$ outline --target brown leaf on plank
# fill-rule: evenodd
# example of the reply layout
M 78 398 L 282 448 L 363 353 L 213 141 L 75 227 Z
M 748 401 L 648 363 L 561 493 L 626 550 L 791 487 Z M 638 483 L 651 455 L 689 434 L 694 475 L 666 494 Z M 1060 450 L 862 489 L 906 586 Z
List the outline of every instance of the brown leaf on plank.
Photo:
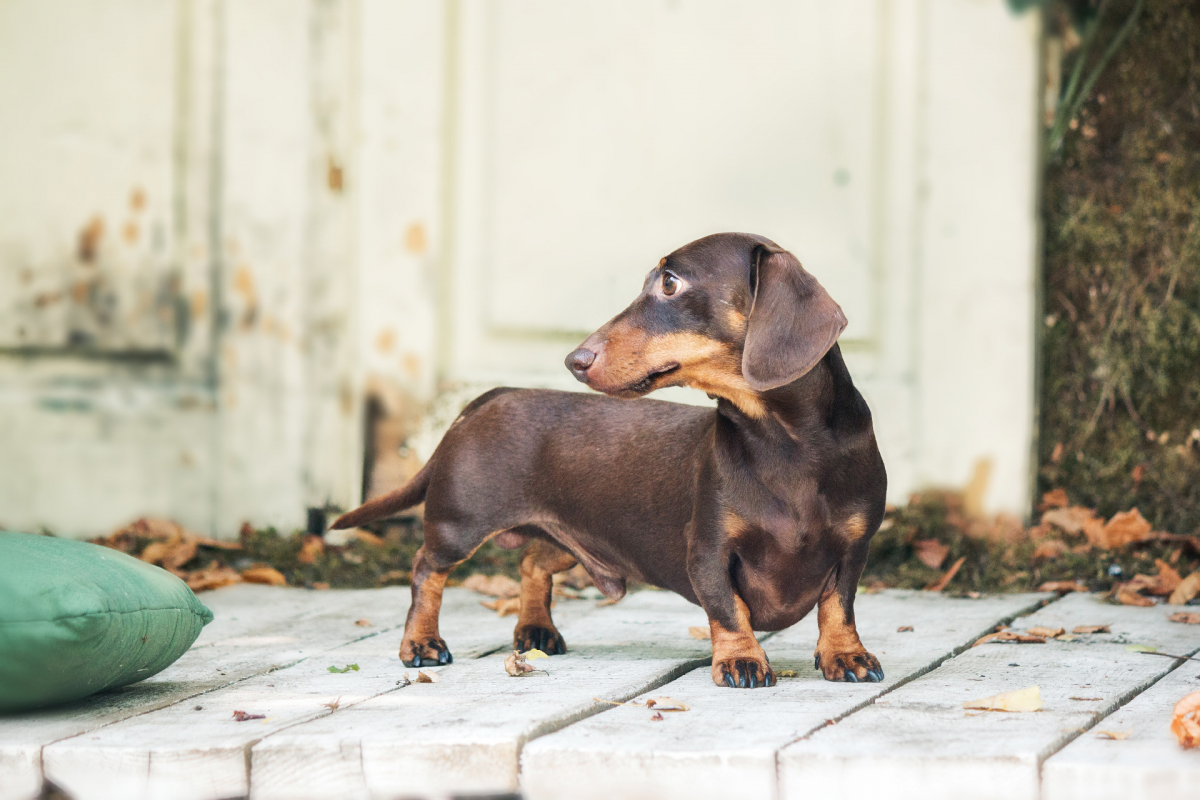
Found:
M 417 675 L 416 683 L 438 683 L 440 679 L 437 673 L 427 673 L 423 671 L 419 671 Z
M 689 636 L 694 639 L 701 640 L 707 640 L 711 638 L 711 631 L 708 627 L 692 626 L 688 628 Z
M 1200 624 L 1200 612 L 1178 612 L 1171 615 L 1168 619 L 1173 622 L 1188 624 Z
M 373 625 L 370 620 L 366 618 L 362 618 L 355 621 L 355 625 L 361 627 L 369 627 Z
M 1180 583 L 1172 592 L 1167 602 L 1172 605 L 1184 605 L 1197 596 L 1200 592 L 1200 571 L 1197 571 L 1184 578 Z
M 913 632 L 914 630 L 913 626 L 901 626 L 897 628 L 897 632 Z
M 1132 731 L 1097 730 L 1096 733 L 1096 737 L 1098 738 L 1114 740 L 1122 740 L 1126 739 L 1131 735 Z
M 541 651 L 535 650 L 524 653 L 515 650 L 504 660 L 504 667 L 505 671 L 509 676 L 516 677 L 524 677 L 536 672 L 546 673 L 527 663 L 526 658 L 533 654 L 537 654 L 541 657 L 546 657 Z
M 650 721 L 662 721 L 665 719 L 661 713 L 656 713 L 650 717 Z
M 991 642 L 1039 643 L 1045 643 L 1046 639 L 1040 636 L 1025 633 L 1021 633 L 1009 630 L 996 631 L 997 632 L 985 635 L 976 641 L 973 646 L 977 646 Z
M 962 708 L 972 710 L 1018 712 L 1033 712 L 1041 709 L 1042 703 L 1039 686 L 1035 685 L 1024 689 L 1001 693 L 993 696 L 963 703 Z
M 1032 636 L 1038 636 L 1046 638 L 1052 638 L 1063 635 L 1067 632 L 1062 628 L 1051 628 L 1043 626 L 1037 626 L 1026 629 L 1025 633 Z
M 1072 633 L 1077 634 L 1086 634 L 1111 633 L 1109 625 L 1080 625 L 1073 628 Z
M 1038 591 L 1045 592 L 1085 592 L 1089 591 L 1085 585 L 1078 581 L 1052 581 L 1044 583 L 1038 587 Z
M 520 583 L 504 575 L 487 576 L 477 573 L 470 576 L 463 581 L 462 586 L 473 591 L 499 598 L 517 598 L 520 593 Z
M 1124 585 L 1117 588 L 1115 598 L 1120 604 L 1133 606 L 1146 607 L 1153 606 L 1155 601 L 1140 594 Z
M 950 547 L 935 539 L 925 539 L 912 542 L 914 553 L 920 562 L 933 569 L 939 569 L 950 552 Z
M 265 719 L 265 715 L 258 714 L 254 714 L 239 710 L 234 710 L 232 717 L 235 721 L 244 721 L 258 719 Z
M 214 559 L 207 568 L 186 573 L 181 576 L 190 589 L 194 592 L 206 591 L 241 582 L 242 578 L 238 572 L 226 566 L 221 565 Z
M 1188 749 L 1200 746 L 1200 692 L 1193 692 L 1179 701 L 1173 709 L 1173 716 L 1170 726 L 1171 731 L 1177 738 L 1181 746 Z
M 959 558 L 939 580 L 927 586 L 924 590 L 934 592 L 940 592 L 944 590 L 965 562 L 966 558 L 964 556 Z
M 287 586 L 287 580 L 283 574 L 271 567 L 267 566 L 257 566 L 242 571 L 241 576 L 243 580 L 247 582 L 277 586 Z

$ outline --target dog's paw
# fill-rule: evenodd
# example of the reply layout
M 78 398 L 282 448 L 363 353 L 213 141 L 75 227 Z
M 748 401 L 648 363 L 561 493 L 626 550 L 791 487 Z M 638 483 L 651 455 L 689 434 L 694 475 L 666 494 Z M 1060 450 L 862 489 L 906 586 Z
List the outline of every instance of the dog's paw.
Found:
M 746 688 L 769 687 L 775 685 L 776 678 L 764 655 L 759 656 L 733 657 L 713 660 L 712 675 L 715 685 L 733 688 Z
M 445 641 L 439 637 L 434 637 L 422 641 L 406 640 L 402 642 L 399 655 L 405 667 L 437 666 L 452 663 L 453 657 Z
M 814 667 L 822 672 L 826 680 L 850 682 L 880 682 L 885 678 L 881 665 L 876 657 L 865 651 L 823 654 L 818 651 L 815 655 Z
M 514 633 L 514 649 L 523 652 L 533 649 L 538 649 L 549 655 L 560 655 L 565 653 L 567 649 L 563 638 L 554 627 L 535 625 L 524 625 L 517 627 Z

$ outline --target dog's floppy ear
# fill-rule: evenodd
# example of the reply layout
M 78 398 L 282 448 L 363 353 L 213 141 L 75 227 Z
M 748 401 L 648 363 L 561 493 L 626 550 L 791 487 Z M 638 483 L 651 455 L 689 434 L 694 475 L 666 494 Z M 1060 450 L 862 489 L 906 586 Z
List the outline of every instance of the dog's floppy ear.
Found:
M 752 284 L 754 292 L 742 362 L 743 375 L 753 389 L 763 391 L 790 383 L 810 371 L 834 344 L 848 322 L 840 307 L 814 277 L 805 270 L 791 253 L 776 247 L 761 244 L 755 246 L 751 256 Z

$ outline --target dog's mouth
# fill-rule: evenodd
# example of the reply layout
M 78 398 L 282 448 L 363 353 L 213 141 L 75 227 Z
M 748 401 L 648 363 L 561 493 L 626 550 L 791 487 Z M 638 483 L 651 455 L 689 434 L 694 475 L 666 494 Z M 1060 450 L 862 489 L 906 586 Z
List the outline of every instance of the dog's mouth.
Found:
M 651 391 L 654 387 L 656 380 L 662 377 L 673 373 L 679 370 L 680 366 L 679 362 L 673 362 L 650 372 L 640 379 L 628 385 L 618 393 L 622 395 L 642 395 Z

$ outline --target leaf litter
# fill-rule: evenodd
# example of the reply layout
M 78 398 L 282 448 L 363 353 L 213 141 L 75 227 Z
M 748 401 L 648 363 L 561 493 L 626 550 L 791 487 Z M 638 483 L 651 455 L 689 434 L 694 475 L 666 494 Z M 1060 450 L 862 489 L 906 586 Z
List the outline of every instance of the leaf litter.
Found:
M 975 700 L 964 702 L 961 707 L 970 710 L 1013 712 L 1033 712 L 1042 709 L 1042 702 L 1039 685 L 1034 685 L 1023 689 L 1006 692 Z
M 525 652 L 514 651 L 504 660 L 504 670 L 510 677 L 526 677 L 538 673 L 546 675 L 547 671 L 538 669 L 527 663 L 528 660 L 549 659 L 543 651 L 535 648 Z

